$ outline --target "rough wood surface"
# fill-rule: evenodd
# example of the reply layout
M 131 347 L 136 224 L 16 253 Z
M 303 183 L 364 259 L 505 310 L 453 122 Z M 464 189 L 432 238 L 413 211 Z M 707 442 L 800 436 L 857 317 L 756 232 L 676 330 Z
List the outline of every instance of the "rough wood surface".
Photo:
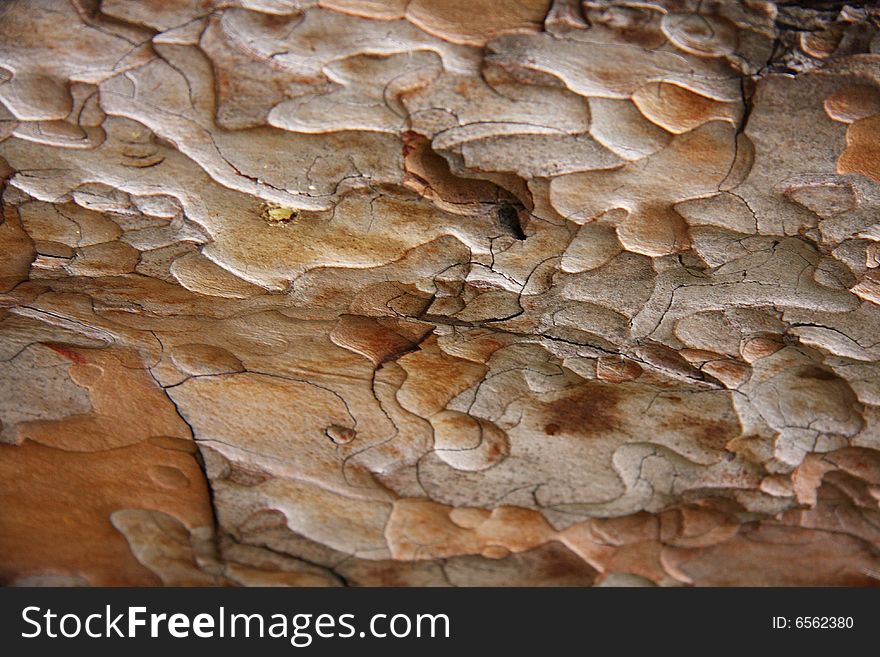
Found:
M 649 2 L 553 0 L 14 0 L 0 3 L 0 581 L 8 584 L 257 585 L 868 585 L 880 583 L 880 12 L 876 3 L 655 0 Z

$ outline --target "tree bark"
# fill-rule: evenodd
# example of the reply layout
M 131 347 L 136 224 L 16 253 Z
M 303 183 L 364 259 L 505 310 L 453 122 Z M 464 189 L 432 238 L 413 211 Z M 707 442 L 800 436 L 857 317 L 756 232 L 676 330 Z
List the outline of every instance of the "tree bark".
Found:
M 163 585 L 871 585 L 880 582 L 880 16 L 876 3 L 838 2 L 371 0 L 18 0 L 0 4 L 0 499 L 0 582 L 22 584 Z

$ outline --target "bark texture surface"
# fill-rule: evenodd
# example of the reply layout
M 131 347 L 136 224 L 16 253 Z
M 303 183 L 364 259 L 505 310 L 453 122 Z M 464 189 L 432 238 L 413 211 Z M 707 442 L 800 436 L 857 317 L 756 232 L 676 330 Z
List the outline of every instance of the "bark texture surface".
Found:
M 550 0 L 14 0 L 0 4 L 0 577 L 6 584 L 177 585 L 871 585 L 880 582 L 880 13 L 875 3 L 660 0 L 650 2 Z

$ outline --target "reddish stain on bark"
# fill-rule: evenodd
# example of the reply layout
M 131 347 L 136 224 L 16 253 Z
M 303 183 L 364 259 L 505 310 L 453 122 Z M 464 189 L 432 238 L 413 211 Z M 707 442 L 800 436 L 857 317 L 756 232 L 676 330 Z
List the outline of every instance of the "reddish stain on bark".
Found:
M 51 344 L 47 344 L 46 346 L 55 352 L 76 364 L 84 364 L 88 362 L 85 357 L 69 348 L 61 345 Z
M 579 388 L 565 396 L 544 405 L 545 433 L 552 435 L 559 433 L 570 435 L 581 435 L 585 436 L 613 431 L 621 427 L 621 419 L 616 409 L 621 399 L 620 393 L 612 387 L 600 384 Z

